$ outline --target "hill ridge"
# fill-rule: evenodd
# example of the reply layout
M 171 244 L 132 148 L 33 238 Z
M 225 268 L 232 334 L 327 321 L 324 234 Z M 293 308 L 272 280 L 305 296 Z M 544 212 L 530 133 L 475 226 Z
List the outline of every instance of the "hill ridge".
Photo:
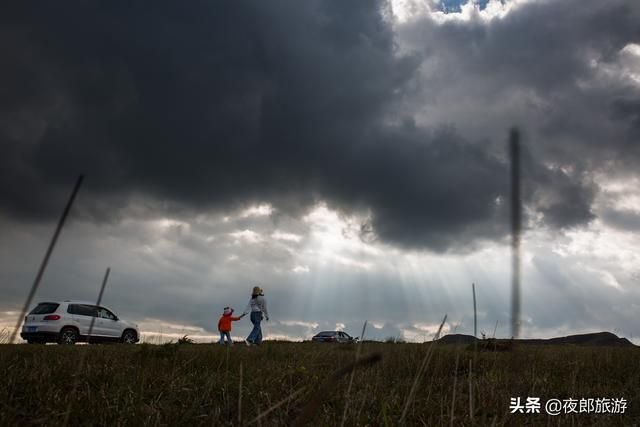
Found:
M 591 333 L 570 335 L 561 337 L 557 337 L 545 339 L 537 338 L 517 339 L 513 341 L 523 344 L 556 345 L 572 344 L 577 345 L 608 346 L 636 346 L 626 338 L 620 337 L 608 331 L 602 331 Z M 480 342 L 484 341 L 471 335 L 463 334 L 447 334 L 436 341 L 443 344 L 468 344 L 476 341 Z M 496 341 L 512 341 L 507 339 L 496 339 Z

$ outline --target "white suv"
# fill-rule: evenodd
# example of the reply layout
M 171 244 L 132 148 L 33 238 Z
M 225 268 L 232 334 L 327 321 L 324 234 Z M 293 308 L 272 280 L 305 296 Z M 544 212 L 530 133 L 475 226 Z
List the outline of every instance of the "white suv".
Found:
M 102 306 L 97 306 L 91 303 L 67 300 L 62 302 L 43 302 L 38 304 L 26 317 L 22 328 L 21 337 L 29 343 L 37 343 L 56 342 L 60 344 L 73 344 L 81 341 L 94 343 L 99 342 L 112 341 L 132 344 L 138 342 L 140 334 L 137 325 L 120 319 L 110 310 Z M 89 338 L 89 331 L 93 319 L 93 328 Z

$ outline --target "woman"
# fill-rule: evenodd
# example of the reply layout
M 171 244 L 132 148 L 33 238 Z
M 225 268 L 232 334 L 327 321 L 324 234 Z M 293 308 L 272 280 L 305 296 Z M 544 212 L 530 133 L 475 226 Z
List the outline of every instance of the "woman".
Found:
M 243 315 L 250 313 L 250 319 L 253 325 L 253 329 L 245 341 L 246 345 L 260 345 L 262 341 L 262 333 L 260 324 L 264 316 L 265 320 L 269 320 L 266 301 L 263 294 L 263 290 L 258 286 L 254 286 L 251 297 L 244 311 Z

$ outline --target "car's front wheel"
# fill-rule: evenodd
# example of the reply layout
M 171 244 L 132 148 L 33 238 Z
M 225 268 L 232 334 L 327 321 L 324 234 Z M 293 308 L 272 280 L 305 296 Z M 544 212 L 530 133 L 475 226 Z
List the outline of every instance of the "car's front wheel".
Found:
M 137 340 L 137 336 L 135 331 L 131 330 L 125 330 L 123 334 L 121 339 L 122 343 L 129 344 L 135 344 Z
M 58 338 L 58 344 L 65 345 L 71 345 L 75 344 L 78 339 L 78 335 L 77 331 L 73 328 L 69 327 L 64 327 L 61 331 Z

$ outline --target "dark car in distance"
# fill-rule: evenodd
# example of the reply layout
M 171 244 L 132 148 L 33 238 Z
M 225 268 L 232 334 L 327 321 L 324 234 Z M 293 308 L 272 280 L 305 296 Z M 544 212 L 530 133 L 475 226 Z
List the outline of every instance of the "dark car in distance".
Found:
M 358 338 L 352 337 L 346 333 L 341 331 L 324 331 L 319 333 L 312 337 L 312 341 L 318 342 L 339 343 L 354 343 L 358 341 Z

